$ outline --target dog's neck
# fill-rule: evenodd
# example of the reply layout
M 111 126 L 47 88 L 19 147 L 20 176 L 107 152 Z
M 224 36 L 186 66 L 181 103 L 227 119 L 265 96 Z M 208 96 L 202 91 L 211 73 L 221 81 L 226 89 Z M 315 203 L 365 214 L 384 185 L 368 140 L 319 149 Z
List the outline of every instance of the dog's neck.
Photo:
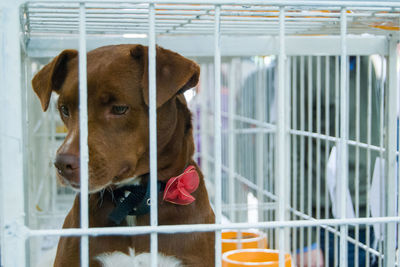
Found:
M 121 187 L 115 189 L 111 192 L 113 196 L 115 207 L 112 211 L 108 216 L 109 220 L 116 224 L 116 225 L 120 225 L 123 220 L 125 220 L 128 215 L 144 215 L 150 213 L 151 193 L 149 179 L 149 175 L 144 176 L 146 177 L 141 177 L 142 180 L 147 180 L 147 184 L 125 185 Z M 162 193 L 165 188 L 165 183 L 158 181 L 157 186 L 157 191 Z
M 194 152 L 194 143 L 192 129 L 191 114 L 187 106 L 182 103 L 182 100 L 177 97 L 159 109 L 164 109 L 157 112 L 163 114 L 169 113 L 175 119 L 164 123 L 162 119 L 160 119 L 160 123 L 157 125 L 158 129 L 162 134 L 158 134 L 157 146 L 158 154 L 157 162 L 158 168 L 158 180 L 165 181 L 172 177 L 179 175 L 193 160 L 192 159 Z M 149 154 L 145 153 L 138 163 L 140 176 L 149 172 Z M 161 139 L 160 136 L 164 137 L 167 136 L 169 137 Z

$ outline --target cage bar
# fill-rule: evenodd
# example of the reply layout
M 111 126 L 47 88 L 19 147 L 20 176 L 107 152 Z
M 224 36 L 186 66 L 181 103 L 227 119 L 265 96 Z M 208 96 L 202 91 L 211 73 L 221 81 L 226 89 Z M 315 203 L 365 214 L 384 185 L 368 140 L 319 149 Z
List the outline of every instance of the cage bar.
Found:
M 329 56 L 326 56 L 325 59 L 325 111 L 325 134 L 328 135 L 330 134 L 330 111 L 329 107 L 330 99 L 330 60 Z M 325 207 L 324 214 L 325 219 L 329 217 L 329 208 L 328 183 L 325 182 L 324 195 L 325 195 L 324 200 Z M 330 144 L 328 140 L 325 140 L 325 153 L 324 158 L 325 156 L 325 162 L 328 162 L 329 154 L 329 150 Z M 330 249 L 328 235 L 329 237 L 329 232 L 325 229 L 324 234 L 325 241 L 324 246 L 327 251 Z M 324 262 L 329 262 L 329 254 L 325 252 L 324 258 Z
M 81 229 L 88 229 L 89 225 L 88 210 L 88 203 L 89 171 L 88 166 L 89 160 L 88 137 L 88 119 L 87 96 L 87 89 L 86 44 L 86 24 L 85 4 L 81 2 L 79 7 L 80 23 L 79 48 L 79 110 L 80 138 L 80 193 L 80 213 Z M 81 267 L 85 267 L 89 265 L 89 241 L 88 236 L 81 236 Z
M 372 110 L 371 112 L 372 94 L 372 64 L 371 60 L 369 60 L 368 65 L 368 86 L 367 91 L 368 89 L 367 104 L 367 144 L 370 145 L 371 143 L 371 117 Z M 368 148 L 367 153 L 367 190 L 366 197 L 369 204 L 370 197 L 370 193 L 369 195 L 370 190 L 371 172 L 370 170 L 371 166 L 371 152 Z M 366 243 L 369 248 L 370 240 L 370 231 L 369 226 L 366 230 Z M 370 260 L 369 257 L 369 252 L 367 249 L 366 254 L 366 266 L 369 267 Z M 366 217 L 370 217 L 370 207 L 371 206 L 367 205 L 366 210 Z
M 360 67 L 361 69 L 360 62 L 360 58 L 358 55 L 356 58 L 356 89 L 355 87 L 356 93 L 356 98 L 355 102 L 356 110 L 356 120 L 355 124 L 356 130 L 356 137 L 355 135 L 356 142 L 360 142 Z M 359 145 L 354 148 L 356 149 L 355 162 L 356 167 L 355 174 L 355 182 L 356 186 L 355 191 L 355 213 L 356 217 L 359 217 L 359 185 L 360 181 L 359 172 L 360 157 L 359 152 Z M 355 247 L 355 267 L 359 267 L 359 247 L 357 244 Z M 357 225 L 355 228 L 355 238 L 358 242 L 359 238 L 359 228 Z
M 261 0 L 247 0 L 242 2 L 242 4 L 249 5 L 259 5 L 284 6 L 290 6 L 294 5 L 305 6 L 336 7 L 381 7 L 386 8 L 389 6 L 393 8 L 397 8 L 400 7 L 400 3 L 393 1 L 384 1 L 386 2 L 374 1 L 363 2 L 355 1 L 340 0 L 336 1 L 323 1 L 323 2 L 312 0 L 304 0 L 300 1 L 290 0 L 283 0 L 281 1 L 277 0 L 271 1 L 267 3 Z M 156 2 L 160 4 L 164 3 L 169 4 L 193 4 L 216 5 L 234 5 L 238 3 L 231 0 L 204 0 L 206 1 L 198 0 L 176 0 L 172 1 L 168 0 L 126 0 L 124 1 L 115 1 L 115 4 L 130 3 L 154 3 Z M 53 1 L 47 0 L 31 0 L 32 2 L 49 3 L 59 2 L 63 3 L 66 0 L 57 0 Z M 110 0 L 87 0 L 84 2 L 91 3 L 95 3 L 99 2 L 110 3 Z
M 321 149 L 321 140 L 317 138 L 316 151 L 317 154 L 316 159 L 316 169 L 317 167 L 316 174 L 316 195 L 317 193 L 316 200 L 316 205 L 317 209 L 316 214 L 316 219 L 320 219 L 321 207 L 321 195 L 320 197 L 321 189 Z M 317 104 L 316 118 L 317 130 L 316 128 L 317 133 L 321 133 L 321 89 L 321 58 L 319 55 L 317 58 L 317 74 L 316 81 L 317 79 L 316 85 L 317 95 L 316 106 Z M 316 240 L 317 248 L 318 250 L 320 247 L 320 238 L 319 233 L 322 229 L 319 227 L 316 228 L 317 234 Z M 316 262 L 317 266 L 320 266 L 320 258 L 318 257 Z
M 220 26 L 220 17 L 221 7 L 217 5 L 215 8 L 215 14 L 214 51 L 214 83 L 215 89 L 214 126 L 214 146 L 215 164 L 214 168 L 215 178 L 215 223 L 221 225 L 222 210 L 221 208 L 222 202 L 222 175 L 221 177 L 222 170 L 222 159 L 221 130 L 222 126 L 221 119 L 221 57 Z M 221 231 L 215 231 L 215 267 L 221 267 Z
M 236 151 L 235 142 L 235 134 L 234 129 L 236 128 L 234 124 L 235 122 L 234 118 L 235 112 L 235 97 L 238 78 L 236 76 L 237 71 L 236 71 L 238 67 L 237 60 L 232 59 L 231 63 L 231 67 L 229 71 L 230 73 L 229 87 L 228 98 L 229 96 L 228 103 L 228 120 L 229 127 L 228 132 L 228 139 L 229 145 L 228 154 L 229 152 L 228 159 L 228 167 L 229 171 L 228 175 L 229 185 L 228 183 L 229 189 L 229 203 L 231 206 L 235 205 L 235 178 L 234 176 L 236 168 L 235 165 L 235 149 Z M 231 221 L 236 222 L 236 214 L 233 208 L 230 211 L 229 217 Z
M 308 84 L 307 89 L 307 115 L 308 113 L 307 120 L 307 126 L 308 132 L 313 132 L 313 88 L 312 83 L 313 79 L 313 75 L 312 56 L 307 56 L 307 80 L 306 78 Z M 307 182 L 307 187 L 306 192 L 311 192 L 313 187 L 312 174 L 313 166 L 312 151 L 313 153 L 312 140 L 311 136 L 308 136 L 307 141 Z M 307 204 L 306 213 L 310 215 L 312 214 L 312 204 L 313 198 L 312 194 L 308 193 L 307 196 Z M 313 228 L 309 227 L 305 230 L 307 230 L 307 248 L 311 247 L 312 232 Z M 309 253 L 307 258 L 307 262 L 311 262 L 311 254 Z
M 157 211 L 158 207 L 157 188 L 157 128 L 156 120 L 157 122 L 156 99 L 156 47 L 155 24 L 155 9 L 154 4 L 150 4 L 149 8 L 149 71 L 149 124 L 150 128 L 149 132 L 150 160 L 150 192 L 151 194 L 150 225 L 154 227 L 158 225 L 158 215 Z M 157 233 L 151 233 L 151 246 L 150 250 L 151 254 L 151 267 L 158 267 L 157 255 L 158 251 L 158 238 Z
M 21 122 L 24 117 L 22 105 L 23 95 L 22 87 L 21 62 L 21 53 L 19 37 L 20 26 L 19 19 L 19 11 L 17 3 L 13 2 L 6 6 L 1 3 L 2 11 L 0 16 L 2 31 L 2 40 L 1 64 L 0 68 L 2 73 L 1 77 L 2 85 L 0 88 L 0 110 L 2 115 L 0 117 L 0 149 L 1 161 L 0 165 L 1 215 L 0 219 L 1 233 L 1 255 L 8 255 L 1 257 L 1 264 L 5 266 L 17 267 L 18 266 L 25 266 L 27 257 L 23 227 L 25 220 L 25 202 L 23 198 L 25 188 L 24 185 L 24 158 L 23 154 L 24 144 L 23 136 L 25 132 Z M 14 90 L 9 92 L 10 87 Z
M 338 172 L 340 176 L 338 178 L 339 186 L 340 190 L 337 191 L 337 199 L 339 199 L 340 207 L 340 218 L 346 218 L 346 205 L 348 200 L 346 195 L 348 184 L 348 147 L 346 143 L 348 139 L 348 126 L 348 115 L 348 104 L 349 100 L 348 93 L 347 68 L 347 45 L 346 41 L 347 19 L 347 9 L 342 7 L 341 14 L 341 53 L 340 60 L 341 58 L 340 67 L 340 123 L 339 154 L 339 166 Z M 347 267 L 347 257 L 348 251 L 346 238 L 348 229 L 347 226 L 341 226 L 340 247 L 340 266 Z
M 285 7 L 281 7 L 279 14 L 280 33 L 279 36 L 280 47 L 278 69 L 279 80 L 278 80 L 277 105 L 277 125 L 276 140 L 277 148 L 275 152 L 276 158 L 276 166 L 277 192 L 280 197 L 278 200 L 278 220 L 283 221 L 286 219 L 287 215 L 286 209 L 289 202 L 287 200 L 287 194 L 285 194 L 285 188 L 288 188 L 288 175 L 287 168 L 285 167 L 288 157 L 288 142 L 290 142 L 287 129 L 288 125 L 288 120 L 286 111 L 288 98 L 287 97 L 287 88 L 285 82 L 286 59 L 285 46 Z M 278 243 L 279 249 L 279 266 L 282 267 L 285 265 L 285 253 L 287 246 L 285 242 L 287 234 L 285 229 L 279 227 L 278 232 L 279 239 Z
M 159 233 L 182 233 L 215 231 L 225 229 L 238 229 L 261 228 L 271 229 L 284 228 L 293 228 L 312 227 L 320 225 L 338 226 L 343 225 L 358 224 L 369 225 L 373 224 L 398 223 L 400 222 L 400 218 L 396 216 L 392 217 L 361 218 L 341 219 L 332 219 L 310 220 L 280 221 L 275 221 L 251 223 L 237 223 L 215 224 L 197 224 L 175 225 L 160 225 L 155 227 L 151 226 L 120 227 L 94 228 L 90 228 L 86 230 L 75 228 L 51 230 L 51 229 L 42 230 L 26 229 L 26 234 L 31 237 L 47 235 L 52 236 L 73 236 L 88 235 L 92 236 L 105 235 L 134 235 L 147 234 L 152 232 Z
M 398 74 L 397 65 L 398 63 L 397 48 L 398 39 L 392 38 L 389 42 L 390 48 L 394 56 L 389 57 L 388 68 L 389 79 L 388 84 L 388 88 L 386 96 L 386 101 L 387 105 L 386 110 L 386 145 L 385 143 L 386 153 L 385 157 L 386 161 L 385 172 L 385 202 L 386 204 L 384 212 L 385 216 L 396 216 L 396 177 L 398 180 L 398 175 L 396 172 L 398 161 L 396 155 L 396 148 L 398 145 L 397 135 L 398 127 L 398 113 L 396 113 L 398 102 Z M 396 225 L 392 223 L 384 225 L 385 235 L 384 254 L 385 256 L 384 267 L 395 266 L 396 238 L 392 238 L 396 236 Z

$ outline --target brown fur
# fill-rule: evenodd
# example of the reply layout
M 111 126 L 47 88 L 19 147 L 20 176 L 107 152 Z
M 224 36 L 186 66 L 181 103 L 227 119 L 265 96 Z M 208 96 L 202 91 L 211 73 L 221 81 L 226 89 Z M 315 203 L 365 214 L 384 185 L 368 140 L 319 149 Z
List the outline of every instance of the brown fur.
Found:
M 112 226 L 107 217 L 114 206 L 111 193 L 106 193 L 113 190 L 115 184 L 130 177 L 143 175 L 149 172 L 148 73 L 147 48 L 140 45 L 119 45 L 102 47 L 87 53 L 89 152 L 89 190 L 93 193 L 89 194 L 89 217 L 90 227 L 105 227 Z M 192 204 L 185 206 L 176 205 L 162 201 L 161 193 L 159 197 L 158 222 L 162 225 L 204 223 L 214 223 L 214 217 L 205 187 L 203 176 L 198 167 L 193 161 L 194 145 L 192 133 L 191 116 L 184 98 L 180 93 L 196 85 L 199 77 L 199 68 L 197 64 L 171 51 L 157 47 L 157 135 L 158 157 L 158 179 L 164 181 L 183 172 L 184 168 L 189 164 L 195 165 L 200 175 L 200 186 L 192 195 L 197 199 Z M 33 88 L 41 102 L 43 110 L 47 110 L 52 90 L 59 94 L 58 107 L 67 106 L 70 114 L 66 118 L 60 111 L 60 115 L 68 129 L 67 137 L 57 152 L 57 156 L 69 155 L 75 159 L 79 157 L 78 73 L 78 55 L 76 50 L 65 50 L 37 74 L 32 81 Z M 188 266 L 214 266 L 214 233 L 192 233 L 190 234 L 159 235 L 159 252 L 179 258 Z M 121 251 L 128 252 L 129 246 L 139 252 L 149 251 L 149 235 L 140 236 L 103 236 L 90 238 L 90 266 L 100 266 L 93 257 L 105 252 Z M 79 237 L 60 238 L 54 266 L 79 266 Z M 79 193 L 71 209 L 64 222 L 63 228 L 79 228 Z M 80 181 L 79 169 L 73 169 L 69 176 L 58 174 L 59 182 L 77 187 Z M 124 115 L 114 115 L 111 110 L 114 105 L 125 105 L 130 108 Z M 137 216 L 137 225 L 149 225 L 149 215 Z

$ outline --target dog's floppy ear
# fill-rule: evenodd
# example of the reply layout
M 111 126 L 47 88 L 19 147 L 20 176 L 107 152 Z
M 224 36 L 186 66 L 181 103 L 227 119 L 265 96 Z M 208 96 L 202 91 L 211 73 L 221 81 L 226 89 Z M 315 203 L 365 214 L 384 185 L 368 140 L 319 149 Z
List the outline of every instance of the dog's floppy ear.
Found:
M 52 91 L 56 91 L 60 89 L 65 79 L 67 72 L 67 62 L 71 59 L 77 56 L 78 52 L 75 50 L 64 50 L 56 57 L 52 61 L 46 65 L 36 74 L 32 80 L 32 85 L 33 89 L 39 98 L 40 100 L 43 111 L 46 111 L 48 108 L 51 95 Z
M 193 87 L 198 83 L 200 72 L 199 66 L 194 62 L 174 52 L 157 46 L 156 55 L 156 75 L 157 91 L 156 95 L 157 101 L 157 108 L 161 106 L 166 102 L 177 94 L 185 91 Z M 144 69 L 143 72 L 142 84 L 143 90 L 143 97 L 147 106 L 149 103 L 149 93 L 148 70 L 148 48 L 141 45 L 136 45 L 131 51 L 131 56 L 137 60 L 141 61 Z

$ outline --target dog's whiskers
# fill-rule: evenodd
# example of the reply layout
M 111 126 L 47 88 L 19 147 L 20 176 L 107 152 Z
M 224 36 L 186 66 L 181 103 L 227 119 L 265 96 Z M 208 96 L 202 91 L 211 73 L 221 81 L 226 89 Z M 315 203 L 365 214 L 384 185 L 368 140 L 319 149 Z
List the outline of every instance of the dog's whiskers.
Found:
M 110 186 L 106 187 L 104 190 L 110 191 L 108 192 L 110 193 L 112 202 L 115 202 L 115 199 L 114 192 Z
M 100 194 L 99 203 L 99 207 L 101 207 L 103 203 L 104 199 L 104 194 L 106 189 L 105 188 L 103 189 L 99 192 Z

